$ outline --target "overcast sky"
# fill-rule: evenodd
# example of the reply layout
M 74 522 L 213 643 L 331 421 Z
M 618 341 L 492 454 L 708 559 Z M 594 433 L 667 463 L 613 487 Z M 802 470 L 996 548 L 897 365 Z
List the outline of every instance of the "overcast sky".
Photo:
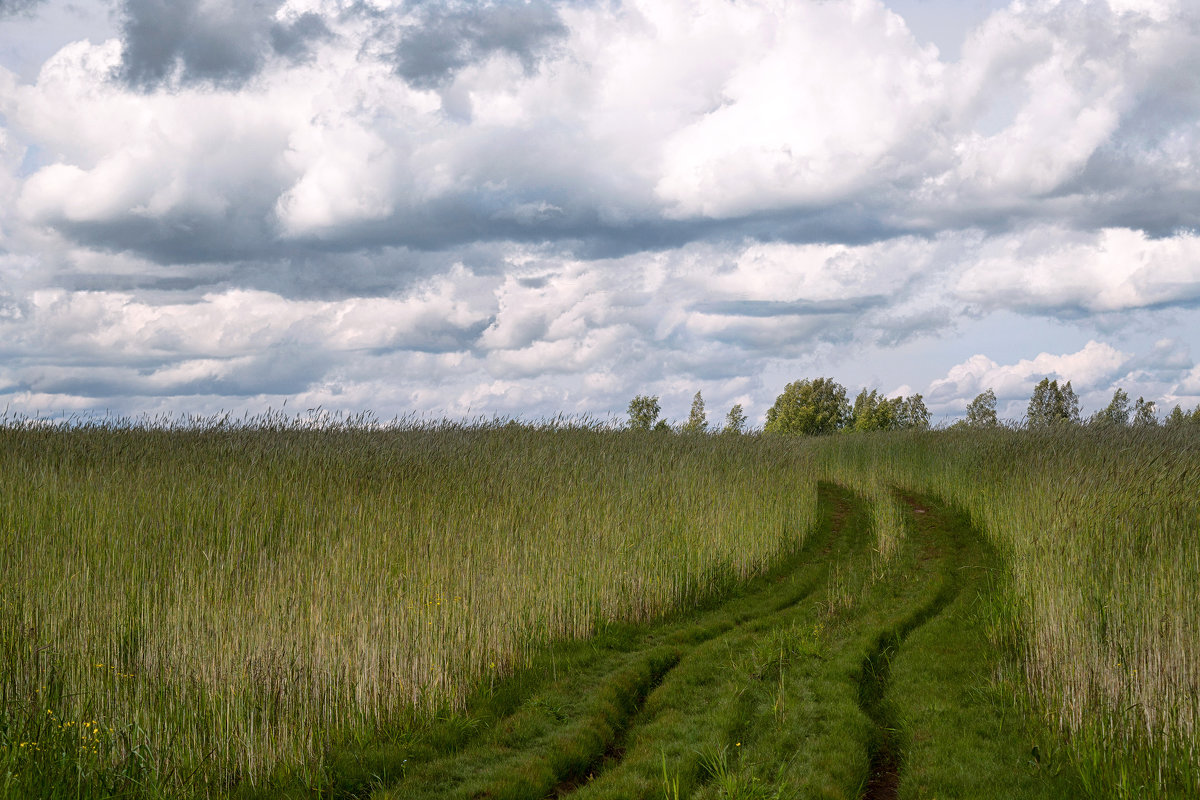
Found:
M 1017 419 L 1041 377 L 1071 380 L 1089 412 L 1104 405 L 1117 386 L 1169 408 L 1200 404 L 1200 3 L 1190 0 L 643 0 L 464 2 L 366 0 L 0 0 L 0 406 L 11 414 L 200 412 L 322 408 L 455 417 L 622 414 L 633 394 L 660 394 L 666 416 L 681 419 L 699 389 L 714 421 L 740 402 L 756 424 L 787 381 L 820 375 L 890 394 L 921 392 L 937 418 L 952 419 L 983 389 L 994 388 L 1003 414 Z

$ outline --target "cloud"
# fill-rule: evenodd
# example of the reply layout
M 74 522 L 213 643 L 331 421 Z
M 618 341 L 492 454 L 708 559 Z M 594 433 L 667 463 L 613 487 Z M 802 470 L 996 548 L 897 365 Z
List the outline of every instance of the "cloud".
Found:
M 1183 375 L 1181 379 L 1172 387 L 1171 394 L 1172 400 L 1180 400 L 1187 399 L 1200 402 L 1200 365 L 1197 365 Z
M 938 153 L 936 123 L 944 68 L 931 50 L 922 49 L 904 26 L 880 4 L 801 4 L 757 8 L 748 14 L 731 4 L 688 19 L 688 28 L 671 33 L 692 44 L 678 47 L 690 63 L 717 52 L 716 66 L 698 71 L 708 106 L 692 107 L 663 143 L 664 163 L 655 190 L 670 217 L 731 217 L 782 207 L 809 207 L 855 197 L 868 185 L 888 187 L 911 180 L 930 167 L 927 158 Z M 843 76 L 855 75 L 852 93 L 837 77 Z
M 522 387 L 503 407 L 516 409 L 536 386 L 538 397 L 570 397 L 569 406 L 588 411 L 612 407 L 631 386 L 645 386 L 689 400 L 697 384 L 746 397 L 752 364 L 767 359 L 802 359 L 824 349 L 873 341 L 892 324 L 878 291 L 889 288 L 903 298 L 910 275 L 927 268 L 938 247 L 916 241 L 858 247 L 778 244 L 694 245 L 680 250 L 588 261 L 516 245 L 472 257 L 478 266 L 426 264 L 427 277 L 377 296 L 331 296 L 216 285 L 212 288 L 161 285 L 173 272 L 151 273 L 145 264 L 97 258 L 72 270 L 114 268 L 113 278 L 155 275 L 155 281 L 118 291 L 96 281 L 91 289 L 40 288 L 11 296 L 12 316 L 0 320 L 10 370 L 7 391 L 35 396 L 95 396 L 114 404 L 135 396 L 213 396 L 251 398 L 274 394 L 303 394 L 334 383 L 347 389 L 388 373 L 402 384 L 410 374 L 428 396 L 459 407 L 474 385 Z M 416 372 L 383 365 L 422 363 Z M 907 277 L 891 269 L 896 262 L 910 265 Z
M 271 51 L 295 61 L 308 57 L 312 43 L 331 36 L 331 32 L 320 15 L 310 12 L 280 19 L 280 0 L 125 0 L 121 6 L 123 50 L 118 75 L 130 85 L 145 90 L 167 85 L 205 84 L 237 88 L 259 73 Z
M 465 66 L 482 60 L 494 53 L 504 53 L 517 59 L 527 72 L 533 70 L 550 43 L 565 37 L 567 31 L 553 3 L 540 0 L 526 2 L 486 2 L 414 3 L 411 15 L 396 26 L 387 26 L 385 34 L 396 38 L 391 54 L 396 73 L 415 87 L 432 88 L 443 85 Z
M 1189 3 L 1014 3 L 983 20 L 951 63 L 920 43 L 884 2 L 808 3 L 642 0 L 620 2 L 438 3 L 324 0 L 122 0 L 119 37 L 96 36 L 63 46 L 33 78 L 0 69 L 0 337 L 8 396 L 68 406 L 91 396 L 134 406 L 173 396 L 183 405 L 262 402 L 281 395 L 339 405 L 389 403 L 400 409 L 617 409 L 643 389 L 686 405 L 698 387 L 716 404 L 768 401 L 774 376 L 854 367 L 861 353 L 919 352 L 921 342 L 950 342 L 977 319 L 1004 312 L 1068 323 L 1093 349 L 1023 360 L 1003 343 L 979 341 L 947 358 L 981 354 L 951 370 L 925 362 L 887 384 L 920 386 L 936 375 L 939 403 L 948 410 L 994 382 L 1019 404 L 1041 369 L 1101 394 L 1117 379 L 1160 394 L 1190 381 L 1190 324 L 1200 301 L 1200 81 L 1200 13 Z M 1152 345 L 1175 322 L 1172 343 Z M 1135 326 L 1155 331 L 1131 345 Z
M 945 377 L 931 381 L 926 396 L 935 412 L 962 414 L 967 404 L 979 394 L 990 388 L 996 393 L 1002 414 L 1014 419 L 1020 418 L 1036 384 L 1045 378 L 1069 383 L 1087 405 L 1096 405 L 1102 396 L 1105 400 L 1119 379 L 1133 377 L 1128 372 L 1136 360 L 1133 354 L 1120 351 L 1110 345 L 1093 340 L 1074 353 L 1055 354 L 1043 352 L 1031 359 L 1021 359 L 1012 364 L 1000 364 L 983 354 L 978 354 L 950 368 Z
M 293 61 L 300 61 L 310 57 L 315 43 L 328 38 L 333 35 L 322 16 L 313 12 L 304 12 L 284 22 L 277 21 L 270 27 L 270 43 L 275 52 Z
M 998 237 L 981 247 L 978 259 L 961 274 L 955 292 L 957 297 L 986 309 L 1002 308 L 1071 317 L 1170 306 L 1194 307 L 1200 300 L 1200 237 L 1190 232 L 1163 239 L 1152 239 L 1140 230 L 1106 229 L 1094 232 L 1077 232 L 1055 227 L 1021 231 L 1020 235 Z
M 1178 379 L 1180 375 L 1190 370 L 1195 363 L 1188 345 L 1176 338 L 1165 338 L 1157 341 L 1149 351 L 1141 353 L 1131 359 L 1127 365 L 1128 377 L 1144 382 L 1149 381 L 1170 382 Z
M 46 0 L 0 0 L 0 19 L 22 15 L 29 14 Z
M 161 262 L 259 259 L 393 247 L 436 249 L 497 241 L 554 242 L 578 254 L 616 255 L 707 240 L 739 238 L 855 244 L 958 229 L 1002 234 L 1040 224 L 1082 231 L 1129 228 L 1159 239 L 1200 223 L 1199 138 L 1200 90 L 1179 68 L 1200 60 L 1200 21 L 1190 5 L 1115 15 L 1103 4 L 1021 4 L 993 14 L 968 40 L 960 63 L 942 63 L 882 3 L 816 4 L 629 2 L 618 4 L 483 3 L 350 6 L 334 3 L 125 0 L 123 42 L 71 44 L 46 63 L 35 85 L 22 85 L 3 110 L 13 134 L 43 150 L 45 165 L 28 179 L 22 208 L 27 220 L 94 248 L 132 251 Z M 115 71 L 139 91 L 112 83 Z

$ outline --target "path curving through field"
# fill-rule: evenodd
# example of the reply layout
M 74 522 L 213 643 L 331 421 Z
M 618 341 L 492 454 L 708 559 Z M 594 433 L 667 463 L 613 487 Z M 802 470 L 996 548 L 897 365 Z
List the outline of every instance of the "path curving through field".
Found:
M 840 486 L 820 486 L 821 521 L 800 550 L 770 572 L 697 611 L 650 627 L 613 624 L 589 641 L 561 644 L 546 652 L 548 660 L 476 695 L 466 713 L 414 728 L 396 741 L 337 754 L 329 763 L 326 796 L 522 800 L 568 797 L 578 800 L 835 798 L 873 800 L 907 797 L 978 797 L 1047 798 L 1060 796 L 1063 788 L 1029 762 L 1020 727 L 988 691 L 999 655 L 986 639 L 986 619 L 977 612 L 996 562 L 964 517 L 928 498 L 900 494 L 909 510 L 905 540 L 888 563 L 880 564 L 866 501 Z

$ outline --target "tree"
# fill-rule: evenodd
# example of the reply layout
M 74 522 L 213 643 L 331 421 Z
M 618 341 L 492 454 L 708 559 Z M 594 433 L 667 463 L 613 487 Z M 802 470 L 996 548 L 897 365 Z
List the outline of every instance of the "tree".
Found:
M 1081 424 L 1080 402 L 1078 396 L 1074 391 L 1069 380 L 1061 388 L 1060 392 L 1061 402 L 1062 421 L 1073 424 Z
M 1177 404 L 1164 421 L 1164 426 L 1174 428 L 1176 427 L 1193 425 L 1200 426 L 1200 404 L 1190 412 L 1184 410 Z
M 930 413 L 923 402 L 923 398 L 919 393 L 907 398 L 884 398 L 875 390 L 868 391 L 864 388 L 856 398 L 850 415 L 849 426 L 856 431 L 885 431 L 905 429 L 928 429 L 930 420 Z
M 725 433 L 740 434 L 744 432 L 747 419 L 741 404 L 735 404 L 729 411 L 726 416 L 726 420 L 723 432 Z
M 901 401 L 897 398 L 892 400 L 879 396 L 878 392 L 873 389 L 869 393 L 864 388 L 856 397 L 851 413 L 850 426 L 856 431 L 870 431 L 891 430 L 897 427 L 899 419 L 900 405 Z
M 977 396 L 967 407 L 966 425 L 972 428 L 991 428 L 999 426 L 996 408 L 997 399 L 994 390 L 989 388 Z
M 1150 426 L 1157 426 L 1158 423 L 1155 411 L 1155 401 L 1146 401 L 1143 397 L 1139 397 L 1135 405 L 1133 424 L 1135 427 Z
M 702 433 L 706 432 L 708 426 L 705 411 L 705 405 L 700 392 L 698 390 L 693 399 L 688 420 L 682 427 L 682 432 L 687 433 Z
M 917 393 L 901 401 L 899 405 L 898 426 L 903 429 L 914 429 L 925 430 L 929 428 L 931 415 L 924 403 L 922 395 Z
M 1176 428 L 1187 424 L 1190 420 L 1190 415 L 1182 411 L 1180 406 L 1176 405 L 1168 415 L 1164 422 L 1164 426 L 1168 428 Z
M 1040 428 L 1079 422 L 1079 401 L 1069 381 L 1061 388 L 1057 381 L 1044 378 L 1036 386 L 1027 409 L 1027 425 L 1031 428 Z
M 851 409 L 846 397 L 845 388 L 831 379 L 819 378 L 813 380 L 805 379 L 788 384 L 767 413 L 765 431 L 771 433 L 817 435 L 833 433 L 845 426 L 851 420 Z
M 1124 426 L 1128 426 L 1131 412 L 1129 397 L 1123 389 L 1117 387 L 1109 404 L 1091 419 L 1094 424 Z
M 628 408 L 629 422 L 629 428 L 636 430 L 651 430 L 654 426 L 660 412 L 659 398 L 655 396 L 638 395 L 630 401 Z
M 657 422 L 653 427 L 653 431 L 657 433 L 669 433 L 673 431 L 669 423 L 664 419 Z

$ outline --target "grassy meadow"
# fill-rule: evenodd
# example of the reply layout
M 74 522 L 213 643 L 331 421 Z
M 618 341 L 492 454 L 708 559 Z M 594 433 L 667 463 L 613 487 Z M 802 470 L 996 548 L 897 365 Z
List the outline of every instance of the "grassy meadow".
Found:
M 642 626 L 611 664 L 587 648 L 574 674 L 612 675 L 595 692 L 615 699 L 599 713 L 614 737 L 634 715 L 664 705 L 691 669 L 700 677 L 732 668 L 702 647 L 754 652 L 760 638 L 779 644 L 778 697 L 792 679 L 810 694 L 827 685 L 831 704 L 880 643 L 954 637 L 941 608 L 958 614 L 1004 658 L 987 666 L 990 709 L 1012 706 L 1037 762 L 1054 763 L 1090 796 L 1178 796 L 1200 792 L 1200 433 L 1182 429 L 922 432 L 805 437 L 640 433 L 584 424 L 370 425 L 270 417 L 256 421 L 192 420 L 185 424 L 96 423 L 64 427 L 9 420 L 0 430 L 0 797 L 194 797 L 301 791 L 302 796 L 387 794 L 386 763 L 359 784 L 337 783 L 340 759 L 347 752 L 395 753 L 395 762 L 436 756 L 411 746 L 417 731 L 439 731 L 449 753 L 505 728 L 478 708 L 535 671 L 550 692 L 564 680 L 548 644 L 597 641 L 620 625 Z M 799 662 L 816 644 L 737 620 L 745 641 L 695 635 L 690 610 L 740 596 L 788 563 L 808 577 L 780 631 L 844 631 L 827 649 L 830 674 Z M 670 754 L 704 753 L 691 773 L 699 795 L 751 797 L 771 776 L 748 774 L 741 793 L 695 776 L 732 776 L 733 742 L 690 743 L 684 727 L 672 749 L 637 751 L 640 733 L 619 748 L 653 777 L 653 797 L 671 796 Z M 925 552 L 906 491 L 965 519 L 996 563 L 982 583 L 954 577 L 986 557 L 958 543 Z M 869 539 L 851 555 L 815 544 L 831 522 L 821 486 L 845 491 Z M 846 712 L 844 729 L 866 737 L 877 710 L 861 699 Z M 937 671 L 898 663 L 887 670 L 893 684 L 919 686 Z M 511 795 L 537 797 L 574 788 L 554 781 Z M 912 607 L 908 617 L 882 618 L 897 596 Z M 528 692 L 509 711 L 551 706 Z M 865 779 L 831 770 L 830 787 Z M 760 598 L 772 620 L 791 607 Z M 802 748 L 779 728 L 774 748 Z M 810 788 L 794 796 L 842 796 L 831 788 Z M 927 587 L 954 584 L 957 600 Z M 888 749 L 875 740 L 859 756 Z M 904 752 L 923 753 L 917 736 Z M 570 708 L 551 717 L 567 725 Z

